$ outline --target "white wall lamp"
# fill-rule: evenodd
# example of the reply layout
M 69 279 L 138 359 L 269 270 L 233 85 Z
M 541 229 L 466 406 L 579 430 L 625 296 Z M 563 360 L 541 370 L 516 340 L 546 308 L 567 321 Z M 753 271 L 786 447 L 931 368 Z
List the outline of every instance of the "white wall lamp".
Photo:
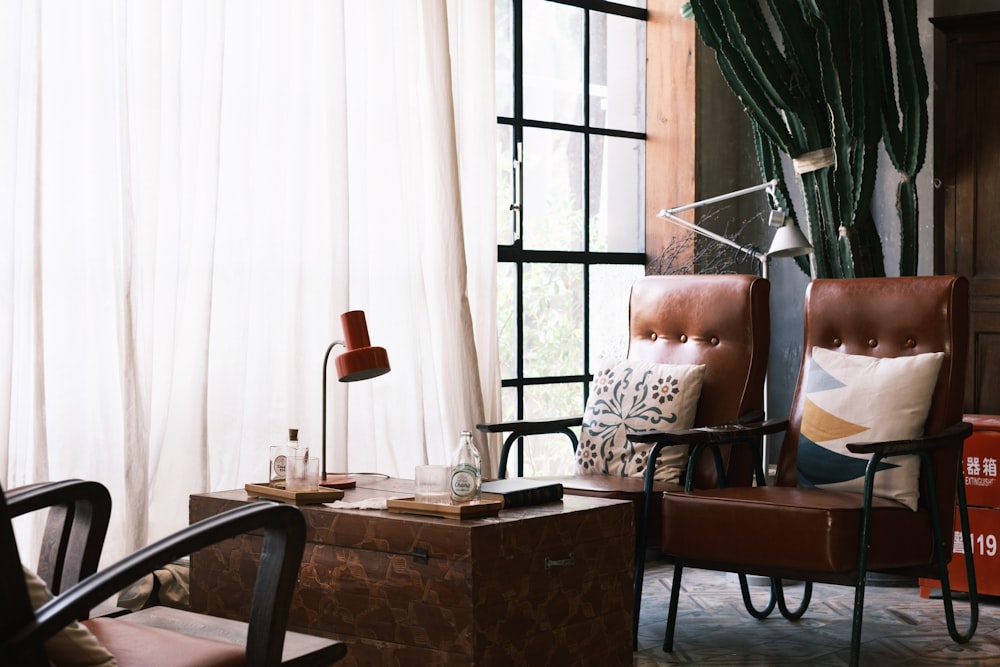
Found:
M 657 216 L 696 233 L 733 248 L 759 261 L 761 265 L 761 274 L 764 279 L 768 278 L 770 259 L 776 257 L 793 257 L 811 253 L 813 248 L 801 231 L 779 210 L 772 210 L 769 217 L 769 226 L 777 227 L 767 253 L 751 245 L 742 245 L 726 237 L 679 217 L 677 213 L 702 206 L 738 197 L 762 190 L 772 190 L 778 184 L 778 180 L 774 179 L 765 183 L 720 195 L 685 205 L 661 210 Z

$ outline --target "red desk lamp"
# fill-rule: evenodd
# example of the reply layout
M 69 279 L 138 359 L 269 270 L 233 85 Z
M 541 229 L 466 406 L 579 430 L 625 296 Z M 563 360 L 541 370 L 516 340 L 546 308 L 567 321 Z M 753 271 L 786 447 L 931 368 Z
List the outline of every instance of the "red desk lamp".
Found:
M 326 446 L 327 428 L 327 391 L 328 363 L 332 350 L 338 345 L 346 347 L 346 351 L 335 358 L 335 363 L 339 380 L 343 383 L 369 379 L 382 375 L 391 370 L 385 348 L 371 346 L 364 311 L 358 310 L 345 312 L 340 316 L 345 340 L 335 340 L 327 349 L 323 362 L 322 419 L 322 474 L 320 485 L 325 487 L 342 488 L 353 488 L 356 484 L 356 480 L 348 475 L 328 475 L 327 468 Z

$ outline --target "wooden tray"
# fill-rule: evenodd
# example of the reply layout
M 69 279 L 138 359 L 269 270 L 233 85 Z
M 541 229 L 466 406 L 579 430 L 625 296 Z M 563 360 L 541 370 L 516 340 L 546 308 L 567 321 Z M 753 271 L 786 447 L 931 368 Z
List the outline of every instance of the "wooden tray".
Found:
M 248 495 L 261 497 L 298 505 L 323 503 L 336 501 L 344 497 L 344 490 L 323 488 L 319 490 L 305 491 L 290 491 L 285 489 L 282 483 L 246 483 L 245 488 Z
M 501 498 L 485 498 L 481 500 L 457 505 L 451 505 L 432 503 L 416 502 L 412 496 L 407 498 L 393 498 L 387 499 L 387 507 L 389 512 L 415 514 L 452 519 L 466 519 L 496 516 L 504 504 Z

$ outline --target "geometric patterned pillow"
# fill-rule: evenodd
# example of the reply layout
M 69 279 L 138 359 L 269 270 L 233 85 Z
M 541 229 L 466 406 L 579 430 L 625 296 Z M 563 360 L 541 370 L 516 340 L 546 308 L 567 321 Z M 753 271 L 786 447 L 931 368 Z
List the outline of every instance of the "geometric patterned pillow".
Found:
M 584 414 L 580 440 L 576 454 L 576 470 L 578 474 L 601 474 L 625 477 L 643 477 L 651 445 L 629 442 L 627 433 L 687 429 L 693 425 L 705 370 L 704 365 L 676 365 L 624 360 L 602 360 L 596 370 L 591 391 Z M 688 447 L 665 447 L 660 453 L 654 478 L 659 481 L 678 482 L 687 462 Z
M 797 460 L 798 483 L 800 487 L 813 487 L 862 493 L 868 455 L 854 454 L 847 450 L 846 444 L 915 438 L 922 435 L 943 357 L 941 352 L 883 359 L 834 352 L 814 346 L 808 368 Z M 875 477 L 874 495 L 895 500 L 916 511 L 918 498 L 919 462 L 914 454 L 883 459 Z

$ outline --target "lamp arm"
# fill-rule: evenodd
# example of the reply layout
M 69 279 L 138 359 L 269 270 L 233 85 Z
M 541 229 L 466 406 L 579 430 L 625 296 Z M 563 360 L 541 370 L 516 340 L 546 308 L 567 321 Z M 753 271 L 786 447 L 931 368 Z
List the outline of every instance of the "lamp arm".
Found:
M 749 187 L 739 190 L 698 201 L 693 203 L 661 211 L 661 217 L 664 212 L 672 214 L 709 204 L 734 198 L 762 190 L 774 188 L 778 185 L 779 179 L 773 179 L 759 185 Z
M 728 246 L 746 254 L 758 260 L 761 264 L 766 266 L 767 260 L 767 256 L 751 246 L 741 245 L 730 239 L 676 216 L 672 211 L 687 209 L 705 202 L 682 207 L 679 209 L 661 210 L 657 215 L 657 217 L 668 219 L 672 222 L 684 228 Z M 752 189 L 761 189 L 759 186 Z
M 322 422 L 321 445 L 321 458 L 322 476 L 325 481 L 327 474 L 327 462 L 326 457 L 327 449 L 326 445 L 327 431 L 327 387 L 328 363 L 331 353 L 336 346 L 342 346 L 346 348 L 346 342 L 342 340 L 336 340 L 330 344 L 325 353 L 323 365 L 322 402 Z

